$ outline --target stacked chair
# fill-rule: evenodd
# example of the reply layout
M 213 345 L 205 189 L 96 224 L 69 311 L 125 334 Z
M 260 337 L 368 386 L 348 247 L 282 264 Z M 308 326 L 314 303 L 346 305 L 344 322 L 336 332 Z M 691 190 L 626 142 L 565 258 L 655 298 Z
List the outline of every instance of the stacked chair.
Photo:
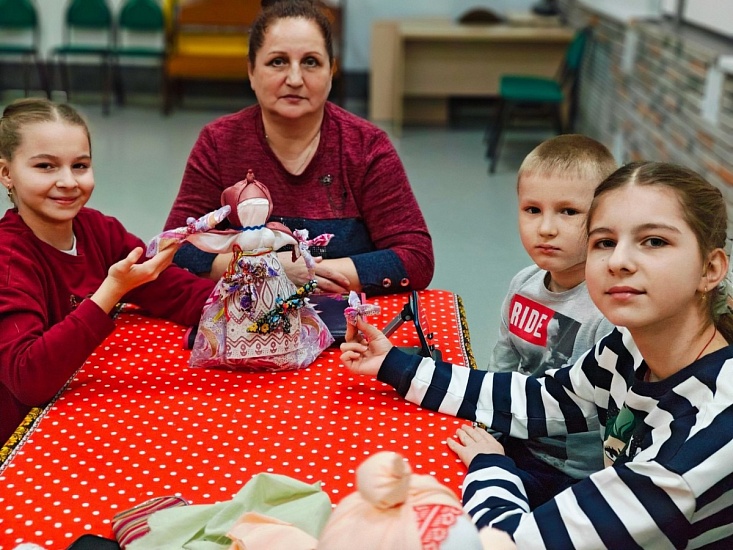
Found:
M 71 88 L 68 62 L 70 58 L 77 58 L 94 59 L 99 69 L 102 91 L 103 113 L 108 114 L 111 91 L 111 59 L 114 42 L 114 29 L 112 12 L 106 0 L 71 0 L 67 6 L 63 22 L 63 33 L 62 44 L 52 50 L 52 57 L 59 71 L 62 89 L 66 94 L 67 100 L 71 99 Z
M 40 88 L 46 93 L 47 97 L 51 96 L 50 87 L 45 65 L 39 55 L 40 31 L 37 12 L 32 0 L 0 0 L 0 59 L 20 60 L 23 65 L 23 74 L 25 95 L 28 96 L 30 89 L 30 75 L 34 65 L 37 71 Z
M 166 57 L 166 19 L 162 8 L 157 0 L 125 0 L 120 10 L 116 28 L 115 45 L 112 58 L 114 86 L 118 104 L 123 105 L 125 101 L 125 94 L 121 62 L 130 60 L 134 61 L 139 60 L 152 61 L 157 64 L 161 71 L 161 88 L 163 83 L 162 72 Z

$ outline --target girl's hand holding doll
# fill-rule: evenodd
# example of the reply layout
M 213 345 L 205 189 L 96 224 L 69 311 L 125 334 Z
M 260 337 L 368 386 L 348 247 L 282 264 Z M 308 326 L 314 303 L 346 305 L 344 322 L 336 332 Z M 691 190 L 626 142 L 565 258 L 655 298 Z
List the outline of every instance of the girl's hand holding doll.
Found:
M 143 250 L 140 246 L 132 250 L 126 258 L 110 266 L 107 276 L 98 289 L 90 298 L 103 310 L 109 313 L 125 294 L 137 287 L 154 280 L 172 263 L 173 257 L 178 247 L 172 246 L 159 252 L 149 260 L 142 263 L 136 263 L 143 254 Z
M 359 317 L 355 326 L 348 322 L 345 338 L 345 343 L 341 344 L 341 360 L 348 369 L 355 374 L 376 376 L 386 356 L 393 346 L 386 336 L 378 329 Z

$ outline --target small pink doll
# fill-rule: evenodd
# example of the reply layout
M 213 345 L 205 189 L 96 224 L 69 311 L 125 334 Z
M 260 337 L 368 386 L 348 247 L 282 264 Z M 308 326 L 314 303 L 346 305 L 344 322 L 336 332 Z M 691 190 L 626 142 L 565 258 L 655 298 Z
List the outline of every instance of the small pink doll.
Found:
M 344 313 L 347 323 L 355 326 L 359 317 L 363 317 L 380 314 L 381 310 L 380 306 L 373 304 L 362 304 L 361 300 L 356 292 L 352 290 L 349 294 L 348 301 L 349 306 L 344 309 Z
M 271 212 L 270 192 L 249 170 L 246 179 L 224 190 L 221 199 L 223 208 L 208 215 L 216 217 L 217 213 L 229 208 L 228 218 L 232 229 L 220 231 L 216 230 L 190 231 L 184 238 L 199 249 L 214 253 L 234 253 L 229 267 L 212 292 L 204 307 L 189 362 L 192 367 L 222 367 L 250 371 L 273 371 L 306 368 L 334 339 L 316 312 L 308 303 L 307 296 L 317 287 L 314 279 L 298 288 L 288 279 L 276 253 L 284 245 L 294 246 L 294 256 L 303 255 L 312 273 L 314 263 L 308 251 L 307 231 L 299 240 L 282 224 L 266 222 Z M 330 234 L 313 240 L 327 245 Z

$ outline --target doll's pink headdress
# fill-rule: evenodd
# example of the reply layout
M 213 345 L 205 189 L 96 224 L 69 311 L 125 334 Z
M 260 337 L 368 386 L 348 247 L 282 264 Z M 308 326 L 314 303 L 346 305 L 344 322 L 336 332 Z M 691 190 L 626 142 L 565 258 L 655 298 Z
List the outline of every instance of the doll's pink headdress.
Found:
M 236 183 L 223 191 L 221 195 L 221 202 L 222 206 L 231 206 L 231 211 L 227 218 L 233 227 L 241 227 L 242 225 L 237 212 L 237 206 L 245 200 L 255 198 L 266 198 L 269 204 L 268 219 L 272 211 L 272 202 L 270 194 L 266 186 L 254 178 L 254 174 L 252 170 L 248 170 L 246 179 Z

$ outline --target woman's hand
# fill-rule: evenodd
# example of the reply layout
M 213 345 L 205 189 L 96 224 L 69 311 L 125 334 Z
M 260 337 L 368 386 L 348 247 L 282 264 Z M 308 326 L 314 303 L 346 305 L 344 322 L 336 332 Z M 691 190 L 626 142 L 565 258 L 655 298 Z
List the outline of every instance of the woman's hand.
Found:
M 345 337 L 346 341 L 340 347 L 342 352 L 341 361 L 350 371 L 356 374 L 376 376 L 384 359 L 393 346 L 382 332 L 359 317 L 356 326 L 348 324 Z
M 475 427 L 468 425 L 464 425 L 457 430 L 456 435 L 458 440 L 452 439 L 448 439 L 446 443 L 451 450 L 455 452 L 465 465 L 468 467 L 473 459 L 479 454 L 505 454 L 503 446 L 490 434 L 484 429 Z
M 320 257 L 313 257 L 316 262 L 315 279 L 318 284 L 317 288 L 319 292 L 342 294 L 348 293 L 351 289 L 359 292 L 358 277 L 352 261 L 348 258 L 331 260 L 324 260 Z M 291 252 L 280 252 L 278 257 L 289 279 L 297 286 L 301 286 L 310 280 L 309 275 L 304 259 L 300 257 L 293 263 Z M 356 286 L 350 279 L 349 274 L 343 272 L 348 270 L 350 263 L 353 270 L 353 276 L 356 280 Z
M 143 250 L 140 246 L 132 250 L 127 257 L 114 264 L 109 268 L 107 276 L 98 289 L 90 298 L 108 314 L 124 295 L 133 289 L 144 284 L 157 279 L 158 275 L 171 264 L 178 247 L 172 246 L 161 251 L 150 259 L 140 264 L 136 263 L 143 254 Z

